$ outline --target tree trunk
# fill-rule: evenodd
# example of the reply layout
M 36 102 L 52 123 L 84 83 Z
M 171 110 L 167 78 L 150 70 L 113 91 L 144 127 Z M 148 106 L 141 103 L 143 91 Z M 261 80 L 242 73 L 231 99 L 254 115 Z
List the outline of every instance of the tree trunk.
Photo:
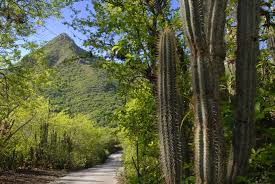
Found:
M 233 128 L 232 151 L 232 160 L 229 160 L 228 171 L 228 183 L 235 183 L 237 176 L 247 175 L 248 163 L 251 149 L 254 143 L 254 133 L 255 111 L 254 109 L 255 105 L 256 77 L 256 64 L 258 53 L 258 5 L 259 4 L 258 0 L 238 0 L 238 12 L 237 19 L 238 23 L 237 30 L 237 48 L 236 71 L 236 95 L 235 118 Z
M 181 0 L 181 4 L 183 12 L 183 20 L 185 27 L 185 32 L 192 54 L 191 58 L 192 74 L 193 87 L 195 102 L 195 133 L 194 137 L 195 151 L 195 165 L 196 183 L 213 184 L 220 183 L 224 183 L 225 175 L 225 144 L 223 132 L 223 126 L 220 119 L 219 98 L 219 78 L 223 75 L 224 69 L 223 62 L 225 58 L 224 39 L 225 14 L 226 0 L 207 0 L 203 1 L 199 0 Z

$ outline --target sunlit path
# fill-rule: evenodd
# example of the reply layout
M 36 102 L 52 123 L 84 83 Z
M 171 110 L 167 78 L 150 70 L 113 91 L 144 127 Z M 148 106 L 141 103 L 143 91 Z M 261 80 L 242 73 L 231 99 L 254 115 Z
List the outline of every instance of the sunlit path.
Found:
M 122 152 L 118 152 L 116 153 L 111 155 L 108 159 L 105 164 L 95 166 L 95 167 L 80 171 L 71 173 L 66 176 L 63 177 L 56 181 L 51 183 L 52 184 L 116 184 L 116 178 L 118 171 L 122 168 L 122 164 L 121 160 Z

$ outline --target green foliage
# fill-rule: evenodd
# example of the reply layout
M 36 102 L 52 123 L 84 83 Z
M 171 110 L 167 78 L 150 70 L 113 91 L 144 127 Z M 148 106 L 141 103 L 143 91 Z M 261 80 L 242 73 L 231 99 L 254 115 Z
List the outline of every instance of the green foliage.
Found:
M 267 53 L 266 55 L 266 50 L 263 50 L 261 56 L 262 60 L 258 63 L 257 68 L 259 81 L 258 86 L 257 92 L 256 107 L 255 106 L 256 114 L 256 118 L 258 121 L 262 119 L 269 118 L 273 115 L 269 114 L 274 110 L 274 106 L 275 96 L 274 98 L 275 93 L 275 89 L 274 85 L 275 75 L 274 77 L 275 68 L 274 64 L 264 58 L 268 57 Z
M 253 149 L 252 152 L 250 160 L 250 169 L 251 173 L 249 175 L 250 180 L 255 181 L 257 181 L 263 183 L 274 183 L 275 181 L 275 171 L 274 173 L 275 167 L 274 169 L 275 162 L 275 158 L 274 154 L 275 150 L 275 146 L 270 143 L 271 144 L 266 144 L 257 149 Z M 272 139 L 273 137 L 273 141 L 275 137 L 273 132 Z M 274 133 L 274 129 L 270 129 L 269 131 L 273 131 Z
M 34 101 L 37 106 L 34 110 L 36 111 L 35 115 L 30 114 L 30 109 L 20 108 L 16 110 L 13 117 L 15 121 L 13 128 L 15 129 L 21 125 L 23 120 L 24 121 L 33 115 L 32 121 L 17 132 L 8 143 L 2 145 L 4 149 L 1 149 L 1 157 L 0 168 L 5 169 L 9 169 L 21 167 L 34 167 L 61 168 L 71 169 L 74 168 L 82 168 L 94 165 L 100 163 L 107 158 L 107 155 L 114 150 L 114 145 L 117 144 L 116 136 L 113 134 L 111 129 L 96 127 L 94 122 L 93 122 L 86 116 L 82 115 L 78 115 L 73 118 L 63 113 L 50 113 L 48 104 L 42 97 Z M 6 138 L 2 134 L 1 139 Z
M 274 144 L 275 137 L 274 134 L 274 90 L 274 65 L 271 61 L 270 56 L 268 49 L 262 48 L 260 52 L 259 62 L 257 64 L 257 87 L 255 109 L 256 124 L 256 129 L 255 133 L 256 137 L 255 147 L 252 150 L 249 162 L 249 171 L 247 176 L 241 176 L 237 178 L 238 183 L 247 183 L 251 184 L 258 183 L 274 183 L 275 179 L 274 174 L 274 167 L 273 167 L 275 159 L 273 155 L 275 155 Z M 231 63 L 226 66 L 228 66 L 225 79 L 222 88 L 227 90 L 228 97 L 223 103 L 223 111 L 222 111 L 225 127 L 225 135 L 228 142 L 228 146 L 232 135 L 231 131 L 233 119 L 233 109 L 232 105 L 234 101 L 234 92 L 235 94 L 234 85 L 235 81 L 234 70 L 234 63 Z M 227 149 L 229 151 L 229 145 Z
M 51 16 L 60 17 L 60 10 L 74 1 L 69 0 L 60 0 L 38 1 L 33 0 L 27 1 L 22 1 L 2 0 L 0 3 L 0 28 L 1 32 L 0 37 L 0 66 L 6 66 L 11 64 L 11 62 L 17 62 L 21 55 L 19 48 L 21 47 L 29 49 L 33 48 L 33 43 L 26 41 L 25 38 L 31 35 L 36 32 L 37 27 L 43 26 L 45 19 Z
M 105 58 L 112 61 L 131 62 L 132 68 L 142 72 L 142 75 L 153 83 L 155 79 L 155 70 L 157 50 L 156 45 L 160 31 L 164 29 L 167 24 L 172 26 L 179 36 L 179 40 L 183 40 L 181 28 L 181 23 L 179 20 L 179 12 L 177 9 L 175 14 L 170 12 L 171 6 L 171 2 L 166 0 L 164 1 L 144 1 L 134 0 L 130 1 L 126 0 L 120 1 L 112 1 L 101 0 L 97 1 L 92 1 L 93 5 L 92 8 L 88 6 L 86 10 L 90 13 L 88 17 L 80 16 L 80 11 L 75 10 L 76 14 L 72 22 L 67 23 L 75 29 L 88 36 L 85 45 L 91 47 L 95 54 L 100 54 L 104 53 Z M 180 46 L 178 50 L 183 50 Z
M 50 87 L 42 91 L 45 95 L 50 98 L 50 102 L 53 107 L 53 110 L 56 112 L 64 111 L 68 114 L 73 115 L 80 113 L 87 115 L 91 119 L 95 121 L 101 125 L 108 126 L 116 126 L 109 124 L 109 119 L 115 108 L 119 106 L 120 98 L 115 94 L 116 87 L 113 82 L 108 80 L 107 76 L 104 70 L 90 66 L 90 65 L 74 63 L 64 63 L 54 68 L 55 73 L 54 76 L 53 81 Z
M 2 77 L 0 77 L 0 104 L 1 102 L 0 111 L 0 135 L 7 135 L 6 141 L 12 137 L 14 133 L 10 130 L 14 125 L 14 117 L 13 119 L 14 114 L 18 108 L 24 108 L 29 109 L 30 113 L 35 113 L 34 109 L 36 108 L 37 104 L 33 103 L 38 96 L 37 93 L 37 86 L 43 86 L 47 85 L 47 80 L 49 76 L 49 72 L 44 66 L 37 63 L 36 67 L 32 67 L 17 65 L 13 65 L 9 67 L 2 70 L 1 73 Z M 41 70 L 41 73 L 36 73 L 35 70 Z
M 162 177 L 160 172 L 159 153 L 158 142 L 157 125 L 155 119 L 155 102 L 154 98 L 150 92 L 151 88 L 147 80 L 140 80 L 134 84 L 138 87 L 130 91 L 129 98 L 126 104 L 121 108 L 116 111 L 115 115 L 114 120 L 119 122 L 120 136 L 122 144 L 124 151 L 124 164 L 127 183 L 157 184 L 160 183 Z
M 90 37 L 92 40 L 87 40 L 87 44 L 97 50 L 107 52 L 107 56 L 113 56 L 119 59 L 125 60 L 125 55 L 128 53 L 138 58 L 148 64 L 154 60 L 156 50 L 155 45 L 158 35 L 159 27 L 156 26 L 164 27 L 166 18 L 170 15 L 170 3 L 165 1 L 161 4 L 143 1 L 134 0 L 132 1 L 109 1 L 102 0 L 98 1 L 93 1 L 93 8 L 96 13 L 91 13 L 91 16 L 86 18 L 80 17 L 76 13 L 75 18 L 71 24 L 72 26 Z M 117 46 L 121 48 L 115 52 L 112 51 L 112 47 Z M 92 26 L 96 31 L 90 31 Z M 118 38 L 119 39 L 114 39 L 114 35 Z
M 267 50 L 261 50 L 260 61 L 257 66 L 257 71 L 258 83 L 256 103 L 255 109 L 256 113 L 256 145 L 252 152 L 250 160 L 250 166 L 249 171 L 248 180 L 252 182 L 269 183 L 275 183 L 275 170 L 274 166 L 275 154 L 275 146 L 274 144 L 275 136 L 274 132 L 275 128 L 274 124 L 275 120 L 274 111 L 275 113 L 274 105 L 275 99 L 274 90 L 275 92 L 274 83 L 274 75 L 275 69 L 274 65 L 270 60 Z

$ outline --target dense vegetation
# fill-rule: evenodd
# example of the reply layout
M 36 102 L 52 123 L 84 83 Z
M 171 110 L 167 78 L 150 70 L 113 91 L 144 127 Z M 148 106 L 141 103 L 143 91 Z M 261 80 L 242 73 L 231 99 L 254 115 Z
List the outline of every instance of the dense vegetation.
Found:
M 68 169 L 88 167 L 104 161 L 110 153 L 116 150 L 115 146 L 118 141 L 109 124 L 109 128 L 98 127 L 100 123 L 105 122 L 105 127 L 108 118 L 106 114 L 110 114 L 112 109 L 117 104 L 113 101 L 120 102 L 115 97 L 113 89 L 106 89 L 107 81 L 105 73 L 89 64 L 83 64 L 72 58 L 75 56 L 80 56 L 75 53 L 66 55 L 58 55 L 50 61 L 51 63 L 58 62 L 63 62 L 53 68 L 49 67 L 49 63 L 48 55 L 52 56 L 57 54 L 51 52 L 47 44 L 44 48 L 48 48 L 48 52 L 44 55 L 43 48 L 29 56 L 25 57 L 22 62 L 8 68 L 5 72 L 5 76 L 1 80 L 2 89 L 7 89 L 2 93 L 1 100 L 3 107 L 1 113 L 1 158 L 0 168 L 5 170 L 8 169 L 15 169 L 20 167 L 29 168 L 34 167 Z M 94 96 L 87 102 L 83 102 L 83 98 L 92 95 Z M 70 100 L 75 93 L 79 93 L 79 97 L 74 100 Z M 96 105 L 97 111 L 93 111 L 91 103 Z M 100 104 L 106 100 L 110 105 Z M 18 81 L 18 75 L 25 79 Z M 67 47 L 66 49 L 67 53 L 71 51 Z M 103 79 L 100 83 L 98 78 Z M 66 47 L 66 43 L 62 45 Z
M 108 80 L 106 74 L 97 63 L 100 60 L 90 56 L 88 52 L 81 49 L 66 34 L 62 34 L 38 49 L 35 43 L 23 41 L 26 37 L 36 31 L 35 26 L 43 25 L 43 19 L 51 15 L 45 13 L 37 7 L 46 6 L 58 16 L 61 8 L 69 5 L 57 0 L 48 4 L 41 3 L 33 4 L 15 4 L 11 8 L 9 2 L 1 3 L 2 14 L 14 8 L 16 12 L 22 6 L 26 8 L 26 12 L 19 12 L 19 16 L 30 21 L 34 15 L 24 14 L 30 10 L 38 17 L 37 22 L 28 22 L 31 26 L 23 27 L 23 23 L 4 16 L 12 16 L 7 13 L 0 15 L 8 29 L 0 31 L 7 36 L 1 38 L 1 65 L 0 82 L 1 92 L 0 100 L 1 104 L 0 117 L 0 170 L 15 170 L 19 168 L 35 168 L 72 169 L 88 167 L 103 162 L 109 154 L 117 150 L 116 146 L 118 142 L 117 137 L 109 122 L 110 116 L 120 101 L 116 96 L 114 83 Z M 26 47 L 34 51 L 19 61 L 21 55 L 19 47 Z M 22 39 L 23 44 L 16 41 Z M 15 25 L 21 28 L 14 27 Z
M 85 17 L 77 7 L 71 6 L 75 17 L 65 23 L 88 37 L 84 45 L 90 48 L 89 52 L 82 50 L 64 33 L 19 62 L 20 54 L 16 40 L 26 37 L 36 31 L 34 25 L 41 25 L 49 15 L 35 6 L 44 6 L 54 10 L 56 17 L 61 8 L 73 2 L 52 1 L 51 3 L 25 4 L 25 11 L 11 16 L 8 11 L 17 12 L 21 4 L 9 6 L 1 3 L 0 17 L 8 26 L 0 25 L 0 30 L 10 37 L 0 37 L 1 44 L 0 77 L 0 121 L 1 169 L 15 169 L 19 167 L 74 168 L 90 166 L 103 160 L 115 147 L 119 139 L 124 151 L 124 172 L 120 180 L 124 183 L 151 184 L 214 183 L 275 183 L 275 158 L 274 131 L 275 113 L 274 16 L 274 2 L 270 0 L 211 0 L 207 1 L 191 0 L 180 0 L 180 5 L 175 6 L 176 1 L 162 0 L 99 0 L 87 5 Z M 28 42 L 25 47 L 34 48 L 34 44 Z M 35 15 L 39 17 L 39 21 L 32 21 Z M 26 21 L 32 27 L 24 27 Z M 23 34 L 20 28 L 28 33 Z M 25 18 L 23 23 L 20 17 Z
M 31 107 L 34 112 L 30 113 L 30 110 L 22 107 L 17 109 L 14 113 L 14 129 L 19 130 L 12 138 L 5 137 L 5 134 L 11 135 L 16 132 L 10 132 L 2 133 L 4 140 L 1 139 L 1 153 L 0 169 L 15 169 L 20 167 L 31 168 L 36 167 L 47 168 L 64 169 L 82 168 L 95 165 L 105 160 L 108 154 L 116 149 L 114 146 L 117 142 L 114 135 L 110 133 L 110 129 L 97 127 L 95 122 L 91 121 L 88 117 L 79 114 L 74 117 L 73 118 L 63 113 L 50 113 L 47 101 L 41 97 L 34 101 L 36 108 Z M 24 125 L 20 122 L 25 122 L 24 127 L 19 128 Z M 32 121 L 28 123 L 27 121 Z

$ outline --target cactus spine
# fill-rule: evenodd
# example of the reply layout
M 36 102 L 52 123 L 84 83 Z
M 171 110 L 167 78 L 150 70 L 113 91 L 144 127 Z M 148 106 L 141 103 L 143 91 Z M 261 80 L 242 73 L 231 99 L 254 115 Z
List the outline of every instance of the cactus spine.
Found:
M 182 180 L 182 160 L 181 158 L 183 154 L 180 131 L 181 112 L 179 95 L 177 90 L 176 69 L 178 60 L 176 50 L 176 41 L 174 33 L 167 29 L 160 35 L 158 55 L 159 53 L 158 72 L 158 102 L 159 124 L 160 147 L 161 155 L 162 169 L 164 176 L 166 184 L 180 184 Z

